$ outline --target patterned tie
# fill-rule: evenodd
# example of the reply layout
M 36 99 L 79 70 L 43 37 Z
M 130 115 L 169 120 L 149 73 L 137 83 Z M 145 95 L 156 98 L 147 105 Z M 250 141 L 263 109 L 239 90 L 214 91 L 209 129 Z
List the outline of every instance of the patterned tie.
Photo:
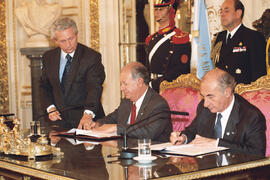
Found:
M 215 128 L 215 132 L 216 138 L 221 138 L 222 137 L 222 133 L 221 120 L 222 116 L 221 113 L 218 113 L 217 121 L 214 128 Z
M 66 58 L 67 60 L 63 74 L 61 84 L 61 88 L 63 92 L 64 94 L 65 92 L 65 86 L 67 79 L 69 73 L 71 68 L 72 57 L 68 54 L 67 53 Z
M 227 39 L 227 43 L 225 44 L 230 44 L 231 42 L 231 35 L 230 32 Z
M 135 102 L 132 107 L 131 112 L 130 124 L 134 124 L 134 123 L 136 119 L 136 107 Z

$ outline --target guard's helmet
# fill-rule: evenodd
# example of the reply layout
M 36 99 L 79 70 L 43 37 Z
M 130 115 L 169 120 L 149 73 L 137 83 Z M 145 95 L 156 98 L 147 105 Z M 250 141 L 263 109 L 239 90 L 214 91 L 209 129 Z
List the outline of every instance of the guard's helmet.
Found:
M 155 0 L 154 7 L 159 7 L 172 6 L 176 13 L 178 7 L 178 3 L 177 0 Z

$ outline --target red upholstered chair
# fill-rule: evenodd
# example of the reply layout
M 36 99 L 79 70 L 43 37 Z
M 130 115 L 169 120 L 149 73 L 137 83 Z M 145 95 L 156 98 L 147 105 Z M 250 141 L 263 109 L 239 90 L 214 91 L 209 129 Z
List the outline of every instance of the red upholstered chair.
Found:
M 188 112 L 190 116 L 176 115 L 171 115 L 173 128 L 173 131 L 181 131 L 185 129 L 192 121 L 196 115 L 196 110 L 197 106 L 201 99 L 200 93 L 199 90 L 200 84 L 200 80 L 193 74 L 186 74 L 182 75 L 172 82 L 163 81 L 160 86 L 160 93 L 167 101 L 169 105 L 171 111 L 175 111 Z
M 239 94 L 261 110 L 261 112 L 265 115 L 267 128 L 266 133 L 267 146 L 266 149 L 266 156 L 270 156 L 270 75 L 266 75 L 258 79 L 254 82 L 250 84 L 238 84 L 235 88 L 235 92 Z

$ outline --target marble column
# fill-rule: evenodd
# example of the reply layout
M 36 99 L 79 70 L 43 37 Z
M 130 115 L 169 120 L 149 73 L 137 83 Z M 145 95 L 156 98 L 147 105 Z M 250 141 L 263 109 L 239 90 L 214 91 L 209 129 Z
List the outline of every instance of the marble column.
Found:
M 33 120 L 39 120 L 39 117 L 46 112 L 42 109 L 41 108 L 40 96 L 39 89 L 39 81 L 41 76 L 42 62 L 42 57 L 45 51 L 52 49 L 52 47 L 35 47 L 31 48 L 21 48 L 20 50 L 22 55 L 26 55 L 26 57 L 30 60 L 31 76 L 31 80 L 32 100 L 32 108 Z

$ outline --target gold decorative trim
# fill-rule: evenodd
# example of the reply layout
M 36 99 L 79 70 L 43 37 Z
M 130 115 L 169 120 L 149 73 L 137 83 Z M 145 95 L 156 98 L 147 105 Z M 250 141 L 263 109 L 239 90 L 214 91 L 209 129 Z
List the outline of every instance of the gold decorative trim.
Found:
M 36 170 L 37 169 L 28 168 L 23 166 L 17 165 L 11 163 L 0 161 L 0 167 L 6 169 L 23 174 L 29 175 L 32 176 L 39 178 L 45 179 L 58 180 L 73 180 L 73 178 L 70 178 L 54 174 L 42 171 Z
M 197 75 L 193 74 L 189 73 L 190 74 L 183 74 L 179 76 L 176 80 L 174 80 L 171 82 L 166 81 L 166 80 L 161 82 L 160 87 L 160 93 L 164 93 L 162 92 L 166 90 L 165 89 L 171 88 L 182 87 L 190 87 L 195 89 L 199 91 L 200 87 L 200 80 L 195 76 Z
M 12 20 L 13 36 L 13 43 L 14 51 L 13 55 L 14 61 L 14 73 L 15 89 L 15 94 L 16 110 L 16 115 L 20 114 L 19 113 L 19 106 L 18 89 L 18 80 L 17 63 L 17 54 L 16 49 L 17 51 L 16 37 L 17 39 L 16 34 L 16 25 L 15 21 L 16 23 L 15 8 L 15 0 L 13 0 L 12 3 Z
M 6 34 L 7 30 L 6 32 L 7 27 L 6 22 L 6 2 L 7 1 L 4 0 L 0 1 L 0 61 L 0 93 L 0 112 L 2 113 L 9 112 L 9 103 L 8 82 L 8 74 L 7 57 L 7 53 Z
M 91 48 L 95 49 L 97 51 L 101 50 L 100 49 L 100 42 L 99 25 L 99 0 L 89 0 L 90 8 L 89 12 L 90 14 L 90 44 Z
M 264 89 L 270 90 L 270 75 L 267 75 L 263 76 L 258 79 L 254 82 L 253 82 L 250 84 L 245 84 L 241 83 L 236 86 L 235 88 L 235 92 L 239 94 L 242 94 L 243 92 L 259 90 Z
M 199 171 L 192 172 L 179 175 L 172 176 L 163 178 L 160 179 L 166 180 L 164 179 L 175 180 L 186 180 L 195 179 L 204 178 L 212 176 L 221 175 L 231 173 L 238 171 L 241 171 L 253 168 L 260 167 L 268 165 L 270 165 L 270 160 L 269 158 L 265 158 L 265 159 L 243 163 L 216 168 Z

